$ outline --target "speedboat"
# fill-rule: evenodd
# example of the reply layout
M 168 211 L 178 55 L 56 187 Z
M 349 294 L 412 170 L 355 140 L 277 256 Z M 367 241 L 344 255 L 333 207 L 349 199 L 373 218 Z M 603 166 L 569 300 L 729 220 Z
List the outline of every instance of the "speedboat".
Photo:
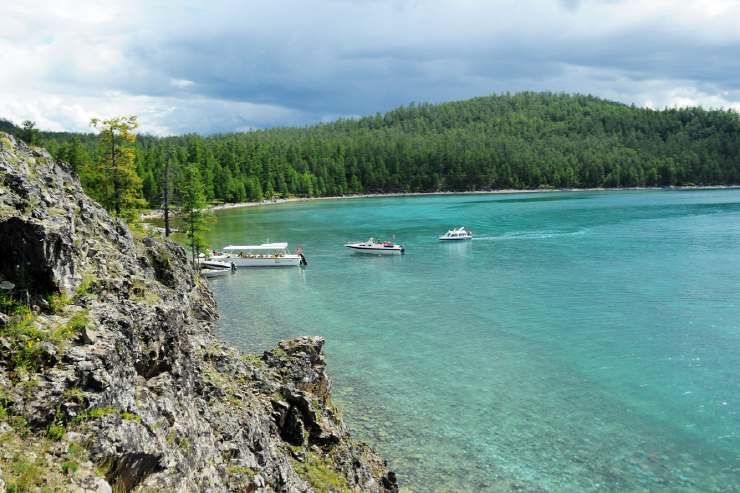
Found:
M 396 244 L 391 242 L 376 240 L 371 237 L 370 239 L 364 242 L 353 243 L 349 243 L 344 246 L 350 248 L 359 253 L 382 254 L 400 254 L 405 252 L 405 247 L 401 244 Z
M 260 245 L 228 246 L 222 248 L 223 252 L 215 252 L 209 257 L 213 261 L 233 262 L 236 267 L 285 267 L 307 265 L 307 262 L 300 248 L 293 253 L 288 252 L 288 243 L 268 243 Z
M 461 227 L 456 229 L 450 230 L 442 236 L 439 236 L 439 240 L 452 241 L 467 240 L 473 238 L 472 232 L 465 227 Z

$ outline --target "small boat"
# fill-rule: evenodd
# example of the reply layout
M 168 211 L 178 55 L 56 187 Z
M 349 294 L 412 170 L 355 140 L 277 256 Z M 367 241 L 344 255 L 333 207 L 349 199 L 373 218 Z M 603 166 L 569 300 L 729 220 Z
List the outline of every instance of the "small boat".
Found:
M 209 260 L 201 260 L 200 264 L 202 268 L 216 270 L 236 270 L 237 268 L 236 264 L 233 262 Z
M 450 230 L 442 236 L 439 236 L 439 240 L 452 241 L 467 240 L 473 238 L 472 232 L 465 227 L 461 227 L 456 229 Z
M 352 249 L 357 252 L 361 253 L 380 254 L 400 254 L 405 252 L 405 247 L 401 244 L 396 244 L 391 242 L 376 240 L 372 237 L 365 242 L 349 243 L 344 246 Z
M 230 273 L 232 271 L 229 269 L 224 269 L 200 268 L 200 274 L 207 278 L 222 276 Z
M 222 248 L 223 252 L 215 252 L 209 257 L 213 261 L 231 262 L 238 267 L 285 267 L 307 265 L 307 262 L 299 247 L 294 254 L 289 252 L 287 248 L 288 243 L 268 243 L 260 245 L 229 246 Z

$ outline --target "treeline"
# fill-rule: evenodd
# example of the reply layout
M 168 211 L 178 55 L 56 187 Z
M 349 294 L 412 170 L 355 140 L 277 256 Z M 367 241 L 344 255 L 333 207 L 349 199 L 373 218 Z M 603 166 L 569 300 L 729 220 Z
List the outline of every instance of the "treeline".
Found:
M 383 114 L 318 124 L 301 128 L 292 127 L 205 136 L 194 134 L 162 138 L 139 134 L 135 143 L 136 170 L 143 183 L 141 192 L 150 205 L 157 206 L 162 195 L 164 170 L 169 152 L 172 163 L 197 165 L 209 201 L 233 202 L 256 201 L 280 196 L 327 196 L 360 193 L 458 191 L 555 187 L 608 187 L 711 185 L 739 184 L 740 180 L 740 117 L 736 111 L 695 108 L 651 110 L 582 95 L 524 92 L 439 104 L 411 104 Z M 33 135 L 56 157 L 71 163 L 80 174 L 103 153 L 96 135 L 40 132 Z

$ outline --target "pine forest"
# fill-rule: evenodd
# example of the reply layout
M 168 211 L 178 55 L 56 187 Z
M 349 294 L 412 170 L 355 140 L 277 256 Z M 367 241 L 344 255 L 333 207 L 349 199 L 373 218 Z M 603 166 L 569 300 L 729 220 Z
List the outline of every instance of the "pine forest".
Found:
M 167 175 L 194 164 L 199 169 L 208 202 L 232 203 L 258 201 L 284 197 L 312 197 L 354 194 L 516 189 L 718 185 L 740 184 L 740 115 L 734 110 L 691 108 L 653 110 L 612 102 L 592 96 L 549 93 L 521 92 L 439 104 L 413 103 L 385 113 L 301 127 L 283 127 L 237 133 L 159 137 L 139 133 L 132 145 L 135 171 L 141 181 L 140 195 L 152 208 L 162 205 Z M 21 128 L 0 120 L 0 127 L 29 143 L 46 147 L 54 158 L 69 162 L 89 189 L 100 181 L 95 173 L 108 150 L 95 133 L 78 134 L 40 131 L 29 121 Z

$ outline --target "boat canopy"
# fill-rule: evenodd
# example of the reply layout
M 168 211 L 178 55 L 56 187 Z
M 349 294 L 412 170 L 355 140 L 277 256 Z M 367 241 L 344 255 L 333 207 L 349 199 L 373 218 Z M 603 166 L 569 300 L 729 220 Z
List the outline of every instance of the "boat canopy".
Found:
M 289 243 L 268 243 L 268 244 L 245 246 L 232 246 L 232 245 L 224 247 L 223 250 L 271 250 L 286 249 Z

